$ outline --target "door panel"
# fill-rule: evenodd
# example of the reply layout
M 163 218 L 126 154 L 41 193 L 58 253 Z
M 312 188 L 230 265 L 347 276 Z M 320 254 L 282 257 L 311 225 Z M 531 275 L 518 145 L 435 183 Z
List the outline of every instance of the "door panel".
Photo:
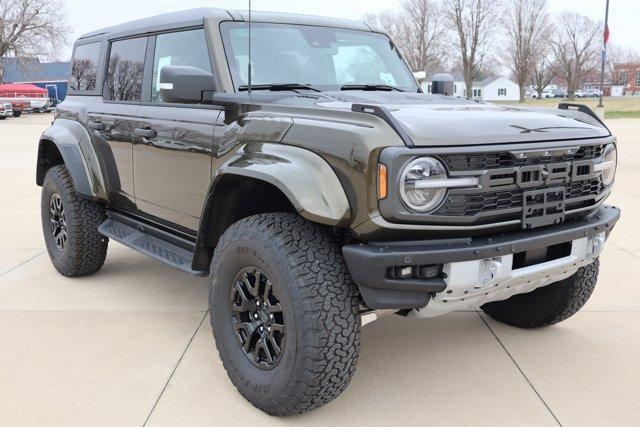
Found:
M 157 106 L 140 106 L 133 157 L 135 176 L 135 191 L 138 210 L 146 214 L 196 231 L 211 178 L 211 153 L 215 123 L 220 112 L 219 110 Z

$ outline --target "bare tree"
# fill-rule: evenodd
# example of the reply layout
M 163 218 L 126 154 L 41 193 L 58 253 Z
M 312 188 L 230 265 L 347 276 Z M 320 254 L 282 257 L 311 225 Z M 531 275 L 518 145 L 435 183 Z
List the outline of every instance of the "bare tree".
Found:
M 495 29 L 494 25 L 495 21 L 494 11 L 500 8 L 500 0 L 445 0 L 444 5 L 450 25 L 457 35 L 457 41 L 455 45 L 460 54 L 462 69 L 466 87 L 466 96 L 471 98 L 473 82 L 482 68 L 484 59 L 489 50 Z
M 511 70 L 516 81 L 519 86 L 519 102 L 525 102 L 525 87 L 530 80 L 535 66 L 535 59 L 544 53 L 548 48 L 548 36 L 550 32 L 549 16 L 546 10 L 547 0 L 509 0 L 503 22 L 506 32 L 505 42 L 504 59 Z
M 601 25 L 586 16 L 573 12 L 564 12 L 558 17 L 557 33 L 551 43 L 557 65 L 558 75 L 566 80 L 569 99 L 575 98 L 575 93 L 580 87 L 587 75 L 595 71 L 598 65 L 601 29 Z
M 63 14 L 64 6 L 61 0 L 0 0 L 0 83 L 3 76 L 3 59 L 9 56 L 13 56 L 20 60 L 43 56 L 53 56 L 65 42 L 66 26 L 66 21 Z
M 413 71 L 421 71 L 434 70 L 442 67 L 446 60 L 445 32 L 444 17 L 437 3 L 432 0 L 404 0 L 398 12 L 387 11 L 376 15 L 365 15 L 365 21 L 386 31 L 397 45 Z
M 538 60 L 534 60 L 531 75 L 531 83 L 538 96 L 538 99 L 542 99 L 542 93 L 544 90 L 551 82 L 555 76 L 555 65 L 551 63 L 548 57 L 544 56 L 538 56 Z

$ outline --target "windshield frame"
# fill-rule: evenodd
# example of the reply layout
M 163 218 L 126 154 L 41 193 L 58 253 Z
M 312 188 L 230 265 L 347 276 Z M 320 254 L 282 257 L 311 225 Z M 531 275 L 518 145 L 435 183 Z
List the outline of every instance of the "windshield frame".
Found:
M 251 25 L 258 24 L 263 24 L 272 26 L 295 27 L 309 27 L 325 29 L 330 29 L 349 32 L 374 35 L 386 39 L 398 57 L 402 68 L 402 72 L 406 72 L 408 79 L 411 83 L 411 86 L 397 86 L 403 91 L 417 93 L 421 92 L 421 87 L 417 82 L 411 69 L 399 50 L 387 34 L 379 31 L 371 31 L 354 29 L 335 26 L 311 25 L 307 24 L 261 21 L 251 21 Z M 235 93 L 240 93 L 244 91 L 239 88 L 247 85 L 238 80 L 239 70 L 235 70 L 235 65 L 231 65 L 234 60 L 233 56 L 233 52 L 229 35 L 230 30 L 249 23 L 245 21 L 235 21 L 227 20 L 219 22 L 219 30 L 226 63 L 233 89 Z M 276 84 L 283 83 L 294 83 L 307 84 L 319 89 L 321 91 L 340 91 L 343 84 L 339 83 L 334 85 L 318 84 L 311 82 L 271 82 Z M 306 90 L 304 89 L 291 89 L 293 91 Z

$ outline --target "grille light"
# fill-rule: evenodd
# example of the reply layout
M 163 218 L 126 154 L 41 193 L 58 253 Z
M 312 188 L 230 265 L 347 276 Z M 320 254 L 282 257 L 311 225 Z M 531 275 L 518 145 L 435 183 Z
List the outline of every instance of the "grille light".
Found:
M 604 149 L 602 157 L 602 162 L 594 165 L 594 171 L 602 171 L 602 181 L 605 186 L 611 185 L 614 179 L 616 170 L 617 162 L 617 152 L 615 144 L 608 144 Z
M 478 178 L 474 177 L 466 178 L 448 178 L 446 170 L 443 164 L 434 158 L 430 157 L 421 157 L 412 161 L 405 167 L 401 176 L 400 185 L 400 193 L 402 201 L 410 210 L 423 213 L 428 212 L 434 209 L 444 200 L 448 188 L 465 187 L 473 187 L 478 185 Z

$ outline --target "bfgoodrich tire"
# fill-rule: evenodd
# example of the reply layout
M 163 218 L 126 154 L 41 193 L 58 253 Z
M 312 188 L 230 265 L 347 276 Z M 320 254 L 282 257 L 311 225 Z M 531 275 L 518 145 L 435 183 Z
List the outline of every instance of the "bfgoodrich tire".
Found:
M 41 201 L 41 217 L 44 238 L 49 256 L 54 266 L 59 273 L 68 277 L 75 277 L 88 275 L 100 270 L 105 260 L 109 240 L 98 232 L 98 227 L 106 218 L 104 205 L 80 198 L 76 195 L 71 178 L 66 167 L 60 164 L 48 170 L 43 183 Z
M 339 247 L 335 244 L 329 230 L 306 221 L 295 214 L 278 213 L 252 216 L 235 223 L 223 235 L 214 252 L 211 268 L 209 301 L 213 333 L 218 351 L 229 377 L 240 393 L 256 407 L 271 415 L 289 415 L 304 412 L 323 405 L 335 398 L 346 388 L 356 368 L 360 342 L 357 289 L 349 275 Z
M 549 326 L 565 320 L 575 314 L 586 304 L 596 285 L 599 269 L 599 260 L 595 259 L 591 264 L 581 268 L 573 275 L 566 279 L 537 289 L 528 293 L 515 295 L 506 300 L 488 303 L 481 307 L 483 311 L 496 320 L 510 325 L 522 328 L 536 328 Z

